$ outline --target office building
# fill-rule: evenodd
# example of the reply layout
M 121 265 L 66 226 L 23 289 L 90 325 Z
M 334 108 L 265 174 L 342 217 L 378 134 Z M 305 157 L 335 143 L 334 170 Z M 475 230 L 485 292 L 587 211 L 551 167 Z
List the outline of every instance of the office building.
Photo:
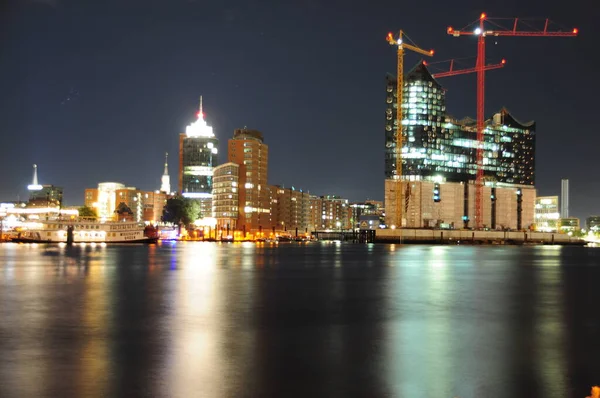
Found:
M 580 222 L 579 218 L 571 217 L 567 217 L 569 218 L 560 218 L 558 222 L 558 232 L 566 233 L 578 231 L 580 230 Z
M 452 192 L 444 195 L 447 199 L 441 207 L 449 207 L 447 201 L 452 197 L 455 201 L 447 219 L 462 226 L 469 226 L 469 220 L 474 217 L 474 183 L 477 171 L 476 157 L 477 139 L 476 121 L 468 118 L 457 120 L 446 113 L 446 92 L 430 73 L 425 64 L 421 62 L 404 77 L 403 114 L 400 125 L 404 141 L 402 149 L 402 208 L 424 209 L 411 214 L 403 214 L 402 226 L 411 227 L 426 225 L 440 218 L 433 214 L 421 219 L 430 213 L 425 210 L 429 203 L 418 204 L 414 202 L 415 197 L 422 197 L 427 203 L 430 194 L 420 196 L 415 192 L 433 190 Z M 501 194 L 505 188 L 512 192 L 521 192 L 517 197 L 520 206 L 525 206 L 519 217 L 531 215 L 531 219 L 510 220 L 503 224 L 521 226 L 533 224 L 533 212 L 535 193 L 535 122 L 520 122 L 510 114 L 505 107 L 485 121 L 483 164 L 485 186 L 489 194 L 484 194 L 483 212 L 486 226 L 497 225 L 498 206 L 511 206 L 514 196 Z M 397 201 L 395 132 L 398 127 L 396 119 L 396 78 L 388 75 L 386 81 L 385 166 L 385 198 L 386 222 L 390 227 L 396 218 Z M 508 203 L 502 203 L 499 196 L 506 197 Z M 497 196 L 489 193 L 491 189 L 498 190 Z M 458 218 L 454 215 L 455 211 L 462 212 Z M 507 214 L 516 217 L 517 212 Z
M 185 133 L 180 134 L 179 145 L 179 191 L 184 197 L 196 199 L 201 203 L 201 217 L 211 217 L 212 209 L 213 169 L 217 164 L 218 148 L 218 141 L 213 132 L 213 128 L 207 124 L 204 118 L 201 98 L 199 111 L 197 114 L 197 120 L 188 126 Z
M 271 228 L 270 201 L 270 192 L 267 185 L 268 147 L 264 142 L 263 136 L 260 131 L 244 128 L 235 130 L 233 138 L 228 140 L 228 161 L 239 165 L 238 194 L 239 203 L 237 229 L 246 233 L 266 231 Z
M 560 214 L 561 218 L 565 218 L 563 219 L 569 218 L 569 180 L 567 179 L 562 179 L 561 182 L 561 191 L 560 210 Z
M 543 232 L 556 232 L 558 228 L 558 221 L 560 217 L 559 206 L 559 196 L 546 196 L 544 197 L 537 197 L 535 203 L 535 230 Z
M 600 216 L 591 216 L 586 219 L 586 227 L 588 231 L 596 232 L 600 232 Z

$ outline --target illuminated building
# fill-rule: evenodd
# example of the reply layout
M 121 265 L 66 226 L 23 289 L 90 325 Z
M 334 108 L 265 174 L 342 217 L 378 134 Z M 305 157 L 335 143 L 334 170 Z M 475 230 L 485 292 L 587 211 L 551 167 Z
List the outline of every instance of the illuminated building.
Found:
M 312 196 L 310 202 L 312 218 L 313 230 L 334 230 L 347 229 L 351 228 L 350 216 L 348 200 L 335 195 L 319 196 Z
M 201 203 L 201 213 L 202 217 L 211 217 L 212 210 L 213 169 L 217 164 L 218 148 L 218 140 L 213 133 L 213 129 L 204 119 L 204 115 L 202 107 L 202 97 L 200 100 L 200 108 L 197 114 L 197 120 L 188 126 L 185 133 L 180 134 L 179 147 L 179 190 L 184 197 L 196 199 Z
M 561 182 L 561 195 L 560 210 L 560 214 L 561 218 L 569 218 L 569 180 L 567 179 L 562 179 Z
M 105 221 L 114 219 L 114 212 L 117 206 L 116 191 L 125 188 L 124 184 L 112 182 L 107 182 L 103 183 L 99 183 L 97 189 L 86 189 L 85 194 L 85 205 L 95 209 L 99 219 Z M 90 202 L 93 198 L 97 199 L 93 202 Z
M 238 195 L 239 203 L 237 229 L 247 232 L 262 232 L 271 228 L 270 204 L 270 194 L 267 184 L 268 147 L 264 142 L 262 132 L 245 128 L 235 130 L 233 138 L 228 140 L 228 161 L 239 165 Z
M 354 228 L 358 228 L 361 218 L 372 220 L 382 218 L 384 214 L 383 204 L 384 203 L 380 201 L 368 200 L 362 203 L 353 203 L 349 205 L 349 224 Z M 374 225 L 374 223 L 370 223 L 370 225 Z M 379 225 L 379 220 L 376 224 Z M 364 218 L 368 216 L 368 218 Z
M 591 216 L 586 219 L 586 227 L 588 231 L 599 232 L 600 230 L 600 216 Z
M 535 230 L 543 232 L 557 232 L 558 222 L 560 217 L 559 208 L 559 200 L 558 196 L 548 196 L 544 197 L 537 197 L 535 203 Z
M 446 112 L 445 90 L 431 75 L 422 61 L 406 75 L 405 79 L 402 130 L 404 138 L 402 153 L 404 179 L 415 180 L 430 180 L 435 176 L 441 175 L 445 181 L 456 182 L 463 182 L 476 179 L 476 130 L 475 121 L 467 118 L 460 121 L 452 119 Z M 497 182 L 533 186 L 535 178 L 534 160 L 535 150 L 535 122 L 522 123 L 516 120 L 504 107 L 490 119 L 486 120 L 486 127 L 484 131 L 484 176 Z M 391 178 L 395 173 L 396 155 L 394 133 L 396 127 L 395 78 L 388 75 L 387 79 L 386 116 L 386 145 L 385 172 L 386 178 Z
M 276 231 L 295 235 L 296 231 L 300 234 L 309 233 L 310 217 L 310 206 L 311 204 L 310 195 L 302 190 L 296 190 L 294 187 L 290 188 L 285 188 L 278 185 L 270 186 L 271 196 L 271 213 L 272 225 Z
M 126 206 L 132 211 L 131 217 L 125 217 L 129 220 L 154 224 L 160 223 L 164 206 L 170 195 L 159 191 L 147 191 L 139 190 L 134 187 L 126 187 L 124 184 L 108 182 L 98 184 L 98 189 L 85 189 L 85 206 L 95 209 L 99 219 L 104 221 L 120 219 L 115 212 L 121 203 Z
M 163 176 L 162 174 L 161 179 L 161 183 L 160 192 L 167 193 L 165 194 L 170 194 L 171 192 L 170 178 L 168 170 L 168 153 L 165 154 L 165 160 Z
M 29 200 L 26 207 L 62 207 L 63 188 L 52 185 L 40 185 L 38 181 L 37 165 L 33 164 L 33 174 L 32 183 L 27 187 L 29 192 Z
M 456 227 L 468 226 L 475 212 L 473 205 L 477 167 L 476 162 L 476 122 L 471 119 L 456 120 L 446 113 L 446 94 L 444 89 L 432 76 L 425 65 L 421 62 L 407 74 L 404 80 L 402 132 L 404 141 L 402 150 L 402 187 L 403 207 L 409 207 L 414 195 L 419 195 L 420 185 L 411 182 L 430 182 L 438 185 L 437 189 L 453 191 L 447 198 L 455 198 L 457 209 L 462 205 L 461 222 Z M 528 200 L 536 195 L 533 187 L 535 180 L 535 122 L 520 123 L 504 108 L 485 121 L 483 165 L 485 186 L 488 190 L 519 189 L 522 194 L 517 195 L 519 210 L 509 214 L 516 219 L 507 224 L 518 226 L 533 224 L 533 201 Z M 395 132 L 398 126 L 396 119 L 396 78 L 388 75 L 386 81 L 385 168 L 385 205 L 388 224 L 395 220 L 396 198 L 394 177 L 396 165 L 396 153 Z M 504 216 L 498 214 L 500 207 L 511 207 L 511 203 L 501 203 L 503 195 L 484 194 L 483 212 L 484 223 L 488 228 L 497 224 L 495 218 Z M 403 226 L 409 227 L 427 224 L 423 219 L 419 219 L 410 214 L 403 215 Z M 523 219 L 523 214 L 531 214 L 532 218 Z M 455 184 L 453 188 L 443 186 L 448 184 Z M 506 200 L 512 201 L 513 197 L 509 195 Z M 429 200 L 429 193 L 422 197 Z M 431 220 L 439 220 L 433 215 Z
M 229 162 L 214 168 L 213 181 L 213 198 L 212 202 L 213 210 L 213 216 L 216 220 L 216 228 L 223 229 L 237 230 L 237 223 L 239 215 L 239 172 L 240 166 L 235 163 Z
M 561 232 L 565 233 L 577 231 L 580 229 L 580 222 L 578 218 L 573 217 L 569 217 L 567 218 L 560 218 L 558 222 L 558 231 Z

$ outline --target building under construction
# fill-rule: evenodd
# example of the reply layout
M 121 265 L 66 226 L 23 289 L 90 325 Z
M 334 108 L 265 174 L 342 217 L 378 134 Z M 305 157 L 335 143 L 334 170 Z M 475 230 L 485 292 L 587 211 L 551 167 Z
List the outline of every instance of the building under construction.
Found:
M 396 144 L 395 133 L 398 126 L 396 114 L 397 109 L 396 78 L 388 74 L 386 81 L 385 168 L 385 194 L 386 223 L 390 227 L 395 226 L 397 208 L 402 212 L 402 227 L 448 227 L 452 228 L 475 227 L 468 223 L 474 218 L 477 165 L 477 127 L 475 121 L 469 118 L 458 120 L 447 114 L 445 103 L 445 90 L 430 73 L 424 63 L 420 62 L 404 77 L 402 101 L 402 181 L 399 185 L 396 179 Z M 504 108 L 485 121 L 483 145 L 483 161 L 484 181 L 482 211 L 482 227 L 494 229 L 527 229 L 534 223 L 535 189 L 535 122 L 521 123 Z M 402 188 L 402 203 L 397 207 L 395 190 Z

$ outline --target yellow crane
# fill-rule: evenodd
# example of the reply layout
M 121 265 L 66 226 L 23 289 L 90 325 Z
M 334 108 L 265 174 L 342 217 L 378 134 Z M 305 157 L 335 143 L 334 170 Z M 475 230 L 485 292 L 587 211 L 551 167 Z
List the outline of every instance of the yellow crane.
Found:
M 391 32 L 387 35 L 386 39 L 390 45 L 397 46 L 397 112 L 396 119 L 397 127 L 395 133 L 395 140 L 396 144 L 395 149 L 396 159 L 395 190 L 396 213 L 395 216 L 395 226 L 401 228 L 402 224 L 402 156 L 403 138 L 402 129 L 403 111 L 402 107 L 403 101 L 403 80 L 404 74 L 403 69 L 404 51 L 409 50 L 423 55 L 430 56 L 434 54 L 434 50 L 424 50 L 413 44 L 406 43 L 405 41 L 408 37 L 401 29 L 396 40 Z

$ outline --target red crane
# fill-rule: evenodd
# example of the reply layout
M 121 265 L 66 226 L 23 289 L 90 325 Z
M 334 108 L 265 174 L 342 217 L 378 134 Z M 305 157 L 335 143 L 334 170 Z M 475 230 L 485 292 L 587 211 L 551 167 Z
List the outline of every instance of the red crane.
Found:
M 454 69 L 454 64 L 455 60 L 453 59 L 445 62 L 450 62 L 450 66 L 448 71 L 432 73 L 432 77 L 437 78 L 441 78 L 459 75 L 472 73 L 477 72 L 477 67 L 474 67 L 462 69 Z M 484 71 L 492 70 L 501 68 L 505 66 L 506 62 L 503 58 L 500 63 L 494 64 L 489 64 L 484 67 Z M 424 62 L 426 66 L 429 64 Z
M 490 36 L 496 37 L 501 36 L 553 37 L 575 37 L 578 33 L 578 28 L 567 32 L 563 31 L 555 31 L 549 30 L 550 21 L 546 18 L 543 30 L 531 30 L 528 31 L 520 30 L 518 23 L 527 24 L 518 18 L 510 19 L 512 22 L 512 28 L 506 28 L 495 22 L 495 19 L 488 19 L 486 14 L 482 13 L 479 19 L 460 30 L 456 30 L 451 27 L 447 27 L 447 33 L 456 37 L 463 36 L 478 36 L 478 51 L 476 65 L 475 69 L 477 73 L 477 137 L 476 168 L 475 223 L 476 228 L 482 228 L 483 180 L 483 149 L 484 127 L 484 111 L 485 65 L 485 37 Z M 495 26 L 493 29 L 486 29 L 484 22 L 487 21 Z M 468 29 L 473 26 L 478 26 L 474 29 Z M 526 25 L 531 29 L 531 25 Z

